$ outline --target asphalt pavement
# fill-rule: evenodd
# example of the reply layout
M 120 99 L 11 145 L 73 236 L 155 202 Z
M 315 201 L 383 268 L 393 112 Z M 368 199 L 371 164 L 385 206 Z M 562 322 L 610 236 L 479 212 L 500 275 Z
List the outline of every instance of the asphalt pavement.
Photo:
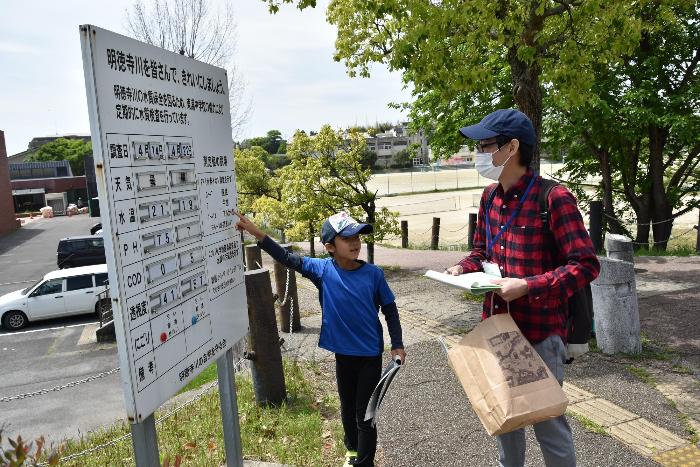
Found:
M 44 434 L 50 442 L 57 442 L 66 437 L 76 437 L 125 417 L 122 390 L 118 371 L 113 371 L 118 365 L 116 344 L 97 344 L 94 340 L 94 331 L 97 326 L 95 315 L 62 318 L 30 323 L 25 330 L 13 333 L 0 330 L 0 358 L 2 373 L 0 380 L 0 424 L 4 438 L 21 436 L 25 439 L 32 439 Z M 18 230 L 0 238 L 0 294 L 23 288 L 56 268 L 56 248 L 59 240 L 64 237 L 89 234 L 89 227 L 100 220 L 84 215 L 69 217 L 57 217 L 31 221 Z M 73 384 L 89 378 L 89 382 Z

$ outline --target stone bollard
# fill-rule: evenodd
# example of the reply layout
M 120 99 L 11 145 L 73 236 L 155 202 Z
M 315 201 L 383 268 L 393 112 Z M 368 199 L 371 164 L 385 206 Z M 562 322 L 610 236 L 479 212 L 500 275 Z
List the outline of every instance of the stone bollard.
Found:
M 599 277 L 591 285 L 597 346 L 606 354 L 625 353 L 636 354 L 641 353 L 640 327 L 634 268 L 633 263 L 611 258 L 599 257 L 601 268 Z
M 613 234 L 606 234 L 605 240 L 606 244 L 607 257 L 629 262 L 634 264 L 634 253 L 632 239 L 623 235 Z

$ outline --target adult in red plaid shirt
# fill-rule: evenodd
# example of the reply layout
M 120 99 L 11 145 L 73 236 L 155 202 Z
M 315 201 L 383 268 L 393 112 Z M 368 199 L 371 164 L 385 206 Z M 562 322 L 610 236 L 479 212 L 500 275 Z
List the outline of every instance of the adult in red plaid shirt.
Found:
M 532 123 L 527 116 L 517 110 L 505 109 L 488 114 L 480 123 L 460 129 L 463 136 L 477 141 L 476 167 L 480 174 L 497 182 L 486 187 L 482 195 L 473 249 L 467 257 L 446 271 L 454 275 L 482 270 L 500 276 L 491 282 L 501 284 L 501 290 L 486 295 L 483 310 L 483 319 L 491 313 L 510 313 L 524 335 L 532 344 L 561 384 L 563 380 L 563 365 L 566 360 L 567 314 L 567 298 L 597 277 L 600 267 L 596 254 L 573 195 L 563 186 L 554 186 L 549 195 L 549 227 L 542 223 L 538 198 L 542 179 L 530 168 L 536 136 Z M 533 425 L 547 466 L 576 466 L 576 459 L 572 433 L 565 416 Z M 525 461 L 525 438 L 524 429 L 497 436 L 500 466 L 523 466 Z

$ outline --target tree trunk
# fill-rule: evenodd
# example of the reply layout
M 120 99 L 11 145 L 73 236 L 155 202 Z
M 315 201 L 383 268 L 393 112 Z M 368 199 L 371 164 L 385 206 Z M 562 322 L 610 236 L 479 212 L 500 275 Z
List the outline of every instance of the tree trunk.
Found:
M 634 246 L 635 249 L 639 249 L 643 247 L 649 247 L 649 238 L 651 217 L 651 213 L 649 207 L 650 204 L 648 199 L 644 199 L 639 202 L 639 207 L 637 208 L 633 207 L 637 220 L 637 228 Z
M 530 118 L 534 127 L 537 136 L 532 161 L 530 166 L 535 172 L 539 172 L 540 166 L 540 145 L 542 121 L 542 91 L 539 82 L 539 78 L 541 70 L 538 66 L 528 64 L 518 58 L 516 47 L 511 47 L 508 52 L 508 59 L 511 71 L 511 78 L 513 86 L 513 96 L 519 109 Z
M 311 258 L 316 256 L 315 251 L 315 232 L 313 224 L 313 222 L 309 221 L 309 238 L 310 254 Z
M 668 134 L 668 130 L 664 128 L 660 128 L 656 125 L 650 124 L 648 132 L 649 138 L 649 175 L 651 179 L 651 218 L 654 222 L 652 229 L 654 237 L 654 249 L 666 250 L 672 227 L 672 208 L 670 205 L 664 185 L 664 167 L 663 154 Z
M 599 151 L 601 167 L 603 196 L 603 212 L 604 210 L 603 221 L 604 231 L 608 231 L 612 233 L 624 235 L 629 235 L 629 231 L 619 222 L 615 216 L 613 201 L 612 186 L 612 180 L 610 164 L 610 154 L 607 148 Z

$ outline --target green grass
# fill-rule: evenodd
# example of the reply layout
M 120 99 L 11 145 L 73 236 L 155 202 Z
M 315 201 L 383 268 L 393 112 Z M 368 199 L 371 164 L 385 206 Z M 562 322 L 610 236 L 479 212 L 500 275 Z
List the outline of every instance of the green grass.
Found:
M 642 333 L 641 340 L 642 350 L 640 354 L 622 354 L 626 357 L 633 360 L 643 360 L 648 359 L 664 361 L 669 361 L 674 357 L 675 353 L 671 348 L 664 344 L 654 340 Z
M 673 366 L 672 364 L 672 368 L 676 373 L 688 375 L 692 375 L 694 374 L 693 370 L 686 366 L 678 364 L 674 364 Z
M 218 377 L 217 371 L 217 367 L 216 363 L 213 363 L 198 375 L 189 383 L 178 392 L 181 393 L 194 389 L 196 389 L 205 384 L 215 381 Z
M 697 253 L 694 245 L 686 244 L 682 244 L 678 245 L 671 245 L 666 250 L 643 248 L 634 252 L 635 256 L 674 256 L 685 257 L 697 255 Z
M 469 292 L 462 292 L 461 295 L 462 300 L 472 302 L 479 303 L 483 303 L 484 299 L 484 295 L 479 295 L 473 294 Z
M 577 420 L 583 426 L 585 430 L 590 432 L 595 433 L 602 435 L 609 436 L 609 434 L 605 431 L 604 427 L 600 425 L 592 420 L 584 416 L 575 413 L 567 409 L 567 415 Z
M 643 368 L 631 365 L 626 365 L 625 367 L 628 372 L 635 377 L 644 383 L 654 387 L 656 386 L 657 380 L 653 375 Z
M 285 360 L 285 377 L 288 399 L 278 408 L 256 406 L 252 383 L 249 378 L 237 377 L 236 382 L 241 436 L 245 458 L 303 466 L 331 466 L 340 464 L 344 451 L 342 440 L 342 428 L 337 416 L 339 403 L 334 392 L 321 390 L 319 385 L 312 381 L 320 373 L 313 366 Z M 219 396 L 216 391 L 211 391 L 198 400 L 157 425 L 161 461 L 167 457 L 173 462 L 177 455 L 182 457 L 183 465 L 202 466 L 221 465 L 224 461 L 224 447 L 220 414 Z M 134 465 L 131 440 L 127 439 L 64 464 L 75 466 Z M 62 457 L 108 442 L 127 433 L 129 429 L 126 425 L 120 424 L 88 435 L 79 441 L 70 441 L 65 444 Z M 207 370 L 213 369 L 216 375 L 215 366 L 211 365 Z

